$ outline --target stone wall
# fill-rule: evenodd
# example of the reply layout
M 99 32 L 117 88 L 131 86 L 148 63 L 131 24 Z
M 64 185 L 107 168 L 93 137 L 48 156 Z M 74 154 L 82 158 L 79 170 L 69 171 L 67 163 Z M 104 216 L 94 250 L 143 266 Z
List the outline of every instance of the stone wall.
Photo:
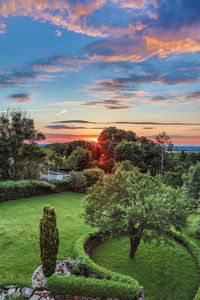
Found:
M 59 295 L 53 296 L 49 291 L 40 289 L 34 289 L 36 290 L 26 287 L 22 287 L 24 288 L 14 285 L 10 285 L 4 287 L 0 289 L 0 300 L 7 300 L 9 296 L 16 297 L 23 296 L 28 299 L 31 300 L 120 300 L 116 298 L 112 299 L 113 298 L 108 298 L 94 297 L 96 298 L 90 297 L 85 297 L 77 295 Z M 144 300 L 144 296 L 143 287 L 140 287 L 140 294 L 137 300 Z

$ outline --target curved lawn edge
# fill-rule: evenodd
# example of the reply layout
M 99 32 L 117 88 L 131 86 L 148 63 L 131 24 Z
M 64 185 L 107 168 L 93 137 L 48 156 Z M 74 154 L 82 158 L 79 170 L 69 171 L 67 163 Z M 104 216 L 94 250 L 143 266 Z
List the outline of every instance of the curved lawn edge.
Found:
M 94 233 L 90 233 L 82 235 L 76 242 L 73 249 L 73 254 L 74 258 L 78 257 L 79 256 L 86 256 L 87 260 L 87 264 L 88 263 L 90 267 L 96 275 L 101 277 L 102 276 L 108 279 L 110 279 L 122 282 L 130 283 L 139 284 L 135 279 L 131 277 L 126 275 L 122 275 L 119 273 L 110 271 L 104 268 L 99 266 L 92 261 L 89 257 L 88 254 L 89 252 L 96 243 L 102 240 L 102 236 L 100 232 L 96 232 Z M 200 250 L 198 246 L 187 238 L 179 233 L 178 233 L 174 231 L 170 231 L 169 233 L 168 231 L 168 236 L 172 237 L 174 240 L 180 243 L 187 248 L 187 249 L 190 253 L 195 259 L 197 263 L 199 270 L 200 268 Z M 198 288 L 198 289 L 193 299 L 194 300 L 200 300 L 200 284 Z
M 90 270 L 96 275 L 100 278 L 104 278 L 109 280 L 114 281 L 120 282 L 128 285 L 132 285 L 132 287 L 135 291 L 135 295 L 137 298 L 140 292 L 140 288 L 139 284 L 137 280 L 127 275 L 123 275 L 119 273 L 108 270 L 105 268 L 101 267 L 96 264 L 90 259 L 88 254 L 90 250 L 95 244 L 101 240 L 101 237 L 99 232 L 92 233 L 90 233 L 82 235 L 76 242 L 73 249 L 73 257 L 76 258 L 79 256 L 85 256 L 85 260 L 89 266 Z
M 197 263 L 199 270 L 200 268 L 200 250 L 198 246 L 193 242 L 184 236 L 179 233 L 178 233 L 174 231 L 171 231 L 167 234 L 170 236 L 176 241 L 180 243 L 187 248 L 187 249 L 190 253 L 195 259 Z M 198 288 L 198 289 L 193 299 L 194 300 L 200 300 L 200 284 Z

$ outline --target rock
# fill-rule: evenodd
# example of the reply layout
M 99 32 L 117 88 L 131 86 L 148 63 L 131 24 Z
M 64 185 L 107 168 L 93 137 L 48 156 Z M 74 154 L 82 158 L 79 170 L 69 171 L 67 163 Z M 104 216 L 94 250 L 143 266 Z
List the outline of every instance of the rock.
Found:
M 1 294 L 0 295 L 0 300 L 5 300 L 7 298 L 7 294 L 3 293 Z
M 22 294 L 19 292 L 14 292 L 12 295 L 12 297 L 20 297 Z
M 16 288 L 11 288 L 9 289 L 8 290 L 8 295 L 11 296 L 12 294 L 16 292 Z
M 40 296 L 38 295 L 33 294 L 31 298 L 28 300 L 39 300 L 40 298 Z
M 33 293 L 34 290 L 30 288 L 25 287 L 23 288 L 22 288 L 21 292 L 24 297 L 29 298 L 30 298 Z

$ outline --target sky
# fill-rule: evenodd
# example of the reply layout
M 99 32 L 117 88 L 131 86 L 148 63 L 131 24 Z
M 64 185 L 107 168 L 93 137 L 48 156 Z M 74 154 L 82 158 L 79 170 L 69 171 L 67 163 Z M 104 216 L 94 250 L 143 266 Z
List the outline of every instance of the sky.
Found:
M 0 111 L 19 109 L 27 112 L 35 121 L 35 127 L 46 135 L 46 142 L 63 142 L 79 139 L 94 141 L 105 127 L 112 126 L 127 130 L 132 130 L 139 136 L 145 136 L 151 138 L 164 131 L 169 135 L 175 145 L 200 145 L 200 0 L 60 0 L 0 0 Z

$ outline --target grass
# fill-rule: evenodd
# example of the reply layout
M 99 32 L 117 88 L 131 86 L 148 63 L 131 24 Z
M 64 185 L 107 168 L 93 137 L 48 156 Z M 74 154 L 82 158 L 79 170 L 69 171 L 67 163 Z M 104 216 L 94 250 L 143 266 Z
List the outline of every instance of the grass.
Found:
M 34 270 L 40 265 L 39 248 L 39 221 L 42 215 L 43 205 L 48 204 L 54 207 L 57 215 L 58 226 L 60 233 L 60 244 L 58 258 L 65 258 L 72 255 L 72 250 L 76 239 L 86 232 L 91 231 L 90 227 L 84 224 L 84 220 L 80 218 L 82 201 L 83 194 L 81 194 L 67 192 L 63 193 L 5 202 L 0 204 L 0 285 L 15 284 L 19 284 L 22 286 L 31 286 L 31 277 Z M 195 262 L 185 248 L 177 244 L 173 247 L 162 244 L 157 247 L 155 243 L 147 244 L 141 243 L 134 260 L 128 259 L 129 244 L 127 237 L 123 237 L 118 240 L 116 239 L 97 245 L 91 253 L 91 258 L 100 265 L 122 273 L 135 277 L 144 286 L 145 298 L 149 300 L 190 300 L 195 293 L 198 285 L 198 274 Z M 185 232 L 189 236 L 193 236 L 192 217 Z
M 195 243 L 196 243 L 199 248 L 200 248 L 200 238 L 199 240 L 195 234 L 194 223 L 198 216 L 200 216 L 200 211 L 195 214 L 190 215 L 187 221 L 187 227 L 183 229 L 183 234 L 184 234 L 191 240 Z
M 91 230 L 80 217 L 83 194 L 74 193 L 66 192 L 68 193 L 63 193 L 17 200 L 5 202 L 0 204 L 0 285 L 13 284 L 19 284 L 23 286 L 31 286 L 31 278 L 34 271 L 41 263 L 40 261 L 39 246 L 39 221 L 42 216 L 43 206 L 48 204 L 54 207 L 57 215 L 57 222 L 60 233 L 60 244 L 58 258 L 65 258 L 72 255 L 72 249 L 77 238 L 81 235 Z
M 89 256 L 99 265 L 121 273 L 132 276 L 138 280 L 140 284 L 144 287 L 145 299 L 150 300 L 192 300 L 199 285 L 199 280 L 197 266 L 195 262 L 184 247 L 175 243 L 173 247 L 162 243 L 160 245 L 156 245 L 155 241 L 150 243 L 151 244 L 141 242 L 141 243 L 136 253 L 134 260 L 129 259 L 129 242 L 128 237 L 121 237 L 118 239 L 109 240 L 99 244 L 93 248 Z

